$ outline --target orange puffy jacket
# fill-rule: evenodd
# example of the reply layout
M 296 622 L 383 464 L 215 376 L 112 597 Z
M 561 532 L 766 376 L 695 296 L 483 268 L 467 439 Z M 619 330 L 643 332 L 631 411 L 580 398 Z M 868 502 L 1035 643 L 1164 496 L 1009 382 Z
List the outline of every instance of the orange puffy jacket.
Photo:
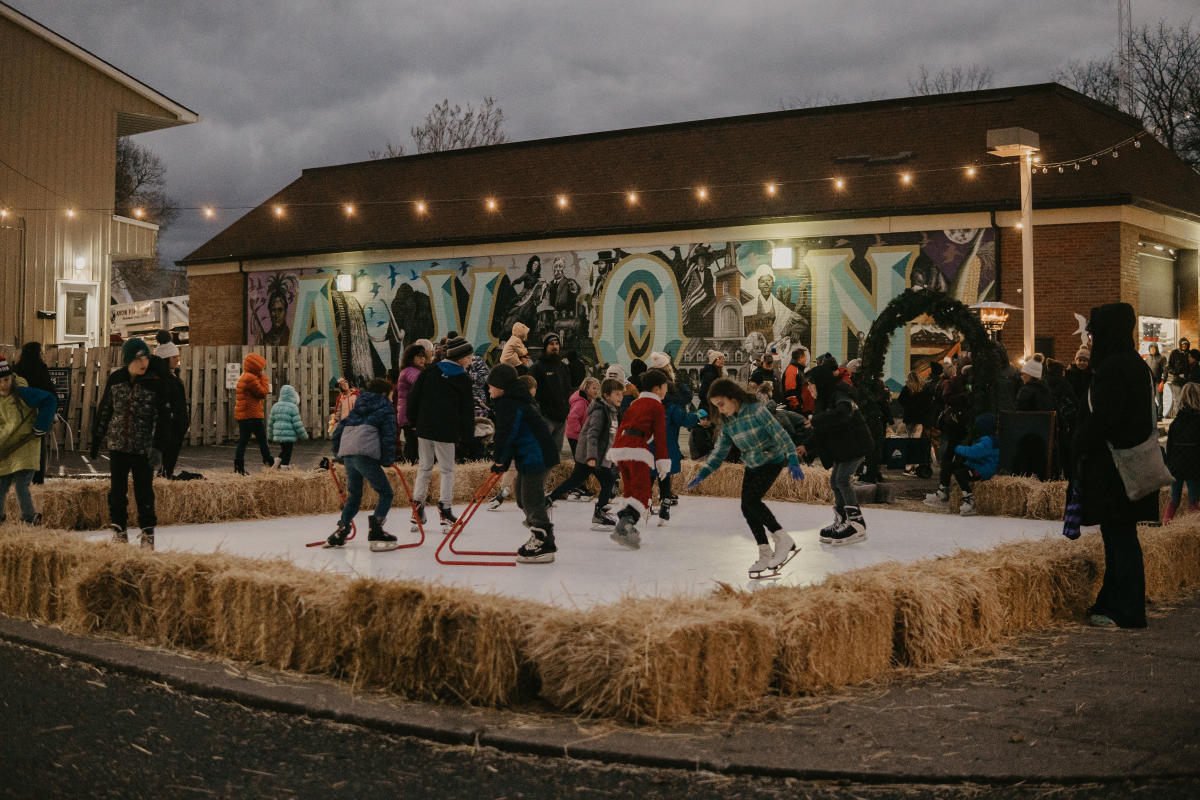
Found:
M 264 419 L 264 399 L 269 392 L 269 381 L 262 373 L 266 365 L 265 357 L 252 352 L 246 356 L 243 362 L 244 371 L 237 382 L 236 391 L 235 420 L 259 419 Z

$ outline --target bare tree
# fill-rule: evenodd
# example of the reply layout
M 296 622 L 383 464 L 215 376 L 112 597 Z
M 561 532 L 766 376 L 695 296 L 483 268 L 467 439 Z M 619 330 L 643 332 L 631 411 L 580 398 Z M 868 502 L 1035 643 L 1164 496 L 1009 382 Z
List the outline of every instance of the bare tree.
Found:
M 910 91 L 916 95 L 932 95 L 968 91 L 976 91 L 990 88 L 993 83 L 992 70 L 988 67 L 977 65 L 953 65 L 933 72 L 926 64 L 920 64 L 918 78 L 908 80 Z
M 378 159 L 399 157 L 404 155 L 404 149 L 403 145 L 395 145 L 389 140 L 386 144 L 384 151 L 376 150 L 371 150 L 367 152 L 370 159 Z
M 853 103 L 871 102 L 884 99 L 883 93 L 876 90 L 868 93 L 855 95 L 852 99 L 848 99 L 836 93 L 817 92 L 794 96 L 779 101 L 779 110 L 787 110 L 822 107 Z
M 179 216 L 178 202 L 166 193 L 166 166 L 158 155 L 127 138 L 118 139 L 114 204 L 114 214 L 158 224 L 160 234 Z M 177 270 L 162 270 L 157 251 L 153 258 L 121 260 L 113 261 L 113 280 L 118 283 L 136 300 L 159 296 L 166 292 L 173 294 L 186 293 L 186 277 Z
M 1183 160 L 1200 171 L 1200 32 L 1191 31 L 1190 22 L 1175 29 L 1161 20 L 1155 28 L 1146 26 L 1134 31 L 1130 75 L 1134 107 L 1128 110 L 1142 121 L 1148 131 Z M 1106 59 L 1084 63 L 1072 62 L 1067 69 L 1056 74 L 1054 79 L 1102 102 L 1116 107 L 1119 103 L 1119 88 L 1117 80 L 1117 56 L 1115 52 Z
M 503 130 L 504 115 L 502 109 L 494 98 L 487 96 L 477 108 L 468 104 L 465 109 L 457 104 L 451 107 L 448 98 L 437 104 L 427 113 L 422 124 L 409 130 L 416 145 L 417 153 L 435 152 L 504 143 L 509 140 Z M 369 157 L 374 159 L 404 156 L 404 146 L 394 145 L 389 141 L 383 151 L 369 151 Z

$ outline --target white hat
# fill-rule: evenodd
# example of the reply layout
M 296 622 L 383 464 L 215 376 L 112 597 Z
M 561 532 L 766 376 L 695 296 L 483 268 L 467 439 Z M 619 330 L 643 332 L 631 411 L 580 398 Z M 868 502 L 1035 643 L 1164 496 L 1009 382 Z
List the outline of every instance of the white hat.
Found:
M 665 369 L 669 367 L 670 363 L 670 358 L 666 353 L 659 351 L 651 352 L 647 360 L 648 367 L 652 369 Z
M 763 263 L 756 268 L 754 275 L 755 280 L 763 276 L 767 276 L 774 280 L 775 276 L 771 267 L 767 264 Z
M 161 358 L 169 358 L 177 356 L 180 354 L 179 348 L 172 342 L 165 342 L 157 346 L 154 354 Z
M 724 357 L 724 353 L 718 350 L 712 349 L 707 350 L 707 359 L 709 364 L 714 364 L 719 359 Z
M 618 380 L 625 383 L 626 376 L 623 367 L 619 364 L 614 363 L 608 367 L 605 373 L 605 378 Z
M 847 370 L 853 374 L 857 372 L 861 368 L 862 362 L 861 358 L 857 358 L 847 362 L 845 366 Z
M 1041 362 L 1031 358 L 1022 365 L 1020 372 L 1029 375 L 1035 379 L 1040 379 L 1042 376 L 1042 371 L 1043 367 Z

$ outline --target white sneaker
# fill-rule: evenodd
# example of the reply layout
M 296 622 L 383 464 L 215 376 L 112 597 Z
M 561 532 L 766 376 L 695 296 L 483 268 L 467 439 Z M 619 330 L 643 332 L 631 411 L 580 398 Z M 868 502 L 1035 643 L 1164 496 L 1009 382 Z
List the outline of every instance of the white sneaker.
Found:
M 787 532 L 782 530 L 770 533 L 770 535 L 774 543 L 774 550 L 768 566 L 772 569 L 778 569 L 784 565 L 794 556 L 798 549 L 793 540 Z
M 963 500 L 959 508 L 960 516 L 974 516 L 977 514 L 973 494 L 968 493 L 963 495 Z
M 271 468 L 276 470 L 280 469 L 282 462 L 282 458 L 278 456 L 274 458 Z
M 924 504 L 932 506 L 944 505 L 949 502 L 949 492 L 947 487 L 940 487 L 937 491 L 927 494 L 924 499 Z

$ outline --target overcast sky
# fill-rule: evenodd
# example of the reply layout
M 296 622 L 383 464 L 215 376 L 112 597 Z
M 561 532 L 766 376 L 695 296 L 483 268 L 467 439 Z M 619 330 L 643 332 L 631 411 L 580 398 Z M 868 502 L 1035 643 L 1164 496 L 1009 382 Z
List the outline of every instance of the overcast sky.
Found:
M 958 63 L 990 66 L 996 86 L 1044 82 L 1070 61 L 1104 57 L 1115 48 L 1117 21 L 1116 0 L 792 0 L 568 2 L 545 0 L 453 0 L 423 3 L 393 0 L 5 0 L 17 9 L 200 114 L 202 123 L 135 137 L 167 162 L 168 191 L 184 206 L 254 206 L 297 177 L 303 168 L 363 160 L 390 140 L 413 151 L 408 131 L 442 97 L 463 104 L 493 95 L 503 107 L 509 139 L 518 140 L 774 110 L 790 99 L 836 95 L 846 101 L 907 95 L 922 62 L 935 69 Z M 168 260 L 184 257 L 244 211 L 226 211 L 213 223 L 187 210 L 161 240 Z M 1197 0 L 1133 0 L 1133 25 L 1200 23 Z

